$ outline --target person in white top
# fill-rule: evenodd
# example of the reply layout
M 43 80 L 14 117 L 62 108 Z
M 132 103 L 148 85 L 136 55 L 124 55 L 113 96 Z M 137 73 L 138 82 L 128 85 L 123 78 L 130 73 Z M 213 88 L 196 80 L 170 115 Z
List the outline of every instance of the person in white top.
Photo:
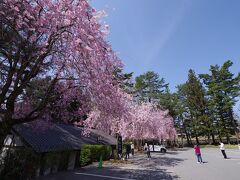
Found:
M 225 150 L 224 143 L 220 142 L 220 149 L 225 159 L 227 159 L 227 154 L 226 156 Z
M 132 157 L 134 157 L 134 143 L 131 143 L 131 149 Z
M 144 146 L 144 151 L 147 152 L 147 148 L 148 146 L 146 142 Z

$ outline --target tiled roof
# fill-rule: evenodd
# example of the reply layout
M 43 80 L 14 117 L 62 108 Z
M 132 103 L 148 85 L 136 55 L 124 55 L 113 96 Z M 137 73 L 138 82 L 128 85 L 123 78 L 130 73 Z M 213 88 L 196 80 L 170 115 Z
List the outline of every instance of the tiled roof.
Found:
M 82 135 L 83 128 L 65 124 L 52 124 L 48 128 L 42 129 L 38 129 L 31 123 L 22 123 L 24 124 L 15 125 L 13 128 L 13 132 L 22 138 L 23 142 L 30 146 L 37 152 L 47 152 L 51 151 L 70 150 L 77 150 L 81 149 L 81 146 L 85 144 L 103 144 L 116 145 L 117 142 L 115 138 L 109 135 L 103 133 L 97 130 L 90 130 L 90 134 L 87 136 Z

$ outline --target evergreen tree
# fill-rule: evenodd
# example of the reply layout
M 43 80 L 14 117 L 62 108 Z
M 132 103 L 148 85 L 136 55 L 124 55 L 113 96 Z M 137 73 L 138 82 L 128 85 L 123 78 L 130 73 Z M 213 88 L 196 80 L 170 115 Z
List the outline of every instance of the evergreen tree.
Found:
M 175 118 L 175 123 L 177 127 L 178 132 L 182 133 L 181 134 L 182 137 L 184 133 L 186 136 L 187 141 L 188 145 L 190 145 L 192 144 L 191 137 L 192 128 L 190 119 L 189 118 L 189 114 L 187 106 L 187 84 L 185 83 L 177 86 L 177 90 L 176 94 L 178 99 L 178 115 L 176 119 Z
M 124 70 L 119 68 L 115 70 L 113 74 L 114 79 L 115 79 L 118 84 L 123 90 L 129 94 L 132 94 L 134 91 L 134 87 L 133 89 L 134 84 L 132 80 L 133 72 L 129 73 L 125 73 L 122 71 Z
M 178 118 L 181 113 L 182 115 L 183 109 L 183 105 L 180 99 L 179 98 L 177 93 L 171 93 L 169 89 L 170 88 L 166 88 L 166 91 L 160 94 L 159 97 L 158 108 L 165 110 L 168 110 L 170 115 L 175 119 L 177 119 Z
M 230 141 L 230 135 L 235 133 L 237 126 L 236 120 L 234 119 L 233 112 L 233 107 L 236 102 L 236 97 L 239 96 L 240 84 L 239 86 L 240 78 L 240 73 L 235 78 L 233 73 L 231 73 L 229 69 L 233 64 L 229 59 L 220 67 L 217 65 L 210 67 L 210 74 L 201 74 L 200 77 L 202 78 L 208 89 L 209 101 L 209 109 L 212 113 L 213 123 L 215 127 L 220 139 L 225 136 L 228 142 Z
M 164 78 L 160 78 L 158 74 L 152 71 L 149 71 L 135 78 L 135 86 L 134 86 L 136 93 L 140 96 L 140 100 L 142 101 L 146 101 L 150 102 L 154 99 L 158 99 L 160 94 L 165 91 L 168 86 L 168 84 L 166 84 Z
M 186 96 L 187 106 L 189 114 L 189 117 L 191 121 L 192 131 L 196 139 L 196 142 L 199 143 L 199 141 L 198 136 L 206 134 L 205 133 L 205 131 L 204 131 L 206 123 L 208 120 L 206 113 L 207 107 L 205 96 L 205 91 L 200 81 L 193 70 L 191 69 L 190 68 L 188 76 L 188 80 L 186 83 L 187 88 L 186 89 Z

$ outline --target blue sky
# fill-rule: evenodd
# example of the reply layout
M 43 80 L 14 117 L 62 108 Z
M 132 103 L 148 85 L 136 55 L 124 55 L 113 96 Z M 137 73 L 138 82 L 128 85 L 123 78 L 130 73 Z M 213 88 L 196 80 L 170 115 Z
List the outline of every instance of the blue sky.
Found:
M 108 15 L 104 20 L 110 25 L 110 33 L 108 39 L 124 63 L 126 72 L 134 72 L 134 77 L 149 70 L 157 71 L 170 85 L 170 89 L 174 91 L 176 85 L 183 83 L 186 81 L 189 68 L 194 69 L 197 74 L 209 72 L 210 65 L 221 64 L 228 59 L 232 60 L 234 64 L 231 71 L 235 73 L 240 72 L 240 1 L 236 0 L 226 1 L 228 0 L 91 0 L 92 6 L 99 10 L 106 10 Z

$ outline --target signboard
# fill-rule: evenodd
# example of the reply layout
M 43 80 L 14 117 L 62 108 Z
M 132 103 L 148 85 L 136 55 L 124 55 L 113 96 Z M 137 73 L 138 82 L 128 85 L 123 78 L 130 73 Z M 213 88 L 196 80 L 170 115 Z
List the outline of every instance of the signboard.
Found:
M 120 136 L 118 136 L 117 142 L 118 154 L 122 154 L 122 137 Z

